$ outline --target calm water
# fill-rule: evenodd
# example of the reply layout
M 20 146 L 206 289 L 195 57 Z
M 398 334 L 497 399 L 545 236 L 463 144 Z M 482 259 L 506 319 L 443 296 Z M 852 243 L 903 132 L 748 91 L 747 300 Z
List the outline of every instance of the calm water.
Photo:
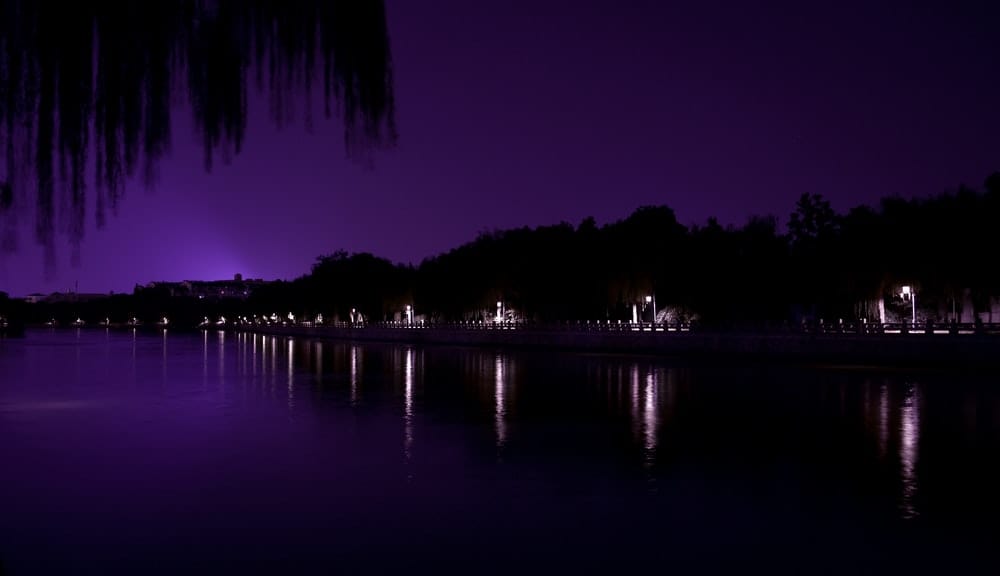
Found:
M 0 340 L 0 561 L 6 574 L 353 573 L 455 571 L 478 573 L 650 571 L 679 573 L 736 571 L 820 573 L 996 573 L 1000 495 L 1000 397 L 995 376 L 678 363 L 655 358 L 338 343 L 223 333 L 173 334 L 65 330 L 30 333 L 26 340 Z

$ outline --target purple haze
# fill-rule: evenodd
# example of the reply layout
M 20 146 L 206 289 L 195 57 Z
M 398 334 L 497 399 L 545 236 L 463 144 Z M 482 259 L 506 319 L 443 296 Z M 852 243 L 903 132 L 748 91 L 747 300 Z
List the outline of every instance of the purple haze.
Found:
M 253 99 L 244 151 L 228 165 L 203 173 L 200 150 L 184 113 L 175 130 L 173 155 L 163 163 L 156 192 L 131 183 L 120 211 L 103 230 L 89 229 L 78 268 L 71 267 L 69 242 L 61 241 L 55 278 L 46 280 L 41 251 L 31 244 L 31 227 L 21 229 L 19 252 L 0 258 L 0 290 L 16 295 L 74 289 L 84 292 L 128 291 L 146 281 L 232 277 L 292 278 L 306 272 L 316 256 L 338 250 L 369 251 L 396 261 L 415 262 L 469 240 L 485 229 L 579 221 L 593 215 L 601 223 L 623 217 L 642 204 L 668 204 L 687 225 L 715 215 L 724 223 L 740 224 L 751 214 L 773 213 L 784 221 L 802 192 L 824 194 L 839 211 L 889 195 L 924 196 L 964 183 L 976 186 L 1000 165 L 1000 101 L 994 33 L 1000 20 L 996 2 L 839 2 L 820 7 L 798 2 L 601 2 L 513 0 L 493 2 L 387 0 L 393 53 L 400 139 L 397 148 L 375 153 L 371 167 L 345 159 L 340 123 L 317 118 L 311 134 L 303 128 L 301 106 L 296 123 L 278 132 L 268 120 L 266 100 Z

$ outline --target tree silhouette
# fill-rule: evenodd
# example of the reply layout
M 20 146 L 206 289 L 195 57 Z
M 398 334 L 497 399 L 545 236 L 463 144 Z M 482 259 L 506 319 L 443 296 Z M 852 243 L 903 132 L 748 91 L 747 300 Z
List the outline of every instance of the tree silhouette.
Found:
M 4 248 L 17 246 L 9 231 L 17 222 L 11 211 L 35 198 L 35 240 L 45 247 L 50 266 L 54 257 L 55 208 L 63 199 L 70 209 L 63 231 L 77 248 L 85 231 L 86 179 L 91 153 L 95 156 L 96 224 L 104 224 L 106 209 L 116 210 L 124 179 L 140 172 L 148 184 L 155 178 L 157 164 L 171 145 L 170 123 L 175 101 L 186 101 L 203 144 L 206 169 L 219 152 L 225 157 L 239 152 L 246 130 L 247 80 L 252 72 L 258 90 L 268 90 L 273 120 L 282 124 L 290 118 L 294 101 L 322 83 L 324 114 L 340 113 L 349 154 L 394 142 L 395 134 L 390 50 L 382 0 L 145 0 L 141 2 L 32 0 L 0 1 L 0 147 L 6 160 L 0 168 L 0 206 Z
M 742 226 L 723 226 L 711 217 L 704 225 L 681 226 L 668 206 L 643 206 L 624 219 L 600 226 L 590 217 L 575 227 L 567 223 L 484 232 L 472 241 L 421 262 L 419 266 L 399 264 L 365 253 L 352 255 L 342 251 L 318 258 L 310 272 L 293 281 L 258 284 L 249 299 L 234 298 L 229 301 L 180 300 L 157 286 L 137 290 L 134 296 L 82 303 L 39 304 L 31 313 L 31 321 L 116 318 L 145 314 L 147 319 L 166 313 L 183 323 L 221 314 L 228 317 L 296 313 L 346 322 L 353 308 L 370 321 L 397 319 L 408 304 L 428 321 L 492 321 L 498 300 L 520 320 L 543 322 L 629 322 L 633 305 L 644 307 L 646 296 L 655 297 L 660 321 L 696 317 L 702 327 L 720 329 L 774 327 L 805 320 L 890 322 L 909 317 L 910 305 L 899 296 L 902 285 L 916 287 L 918 321 L 997 320 L 993 313 L 1000 291 L 1000 268 L 991 265 L 1000 215 L 999 179 L 990 177 L 982 191 L 967 187 L 921 199 L 884 198 L 878 207 L 859 206 L 840 216 L 820 197 L 806 196 L 797 203 L 788 235 L 780 232 L 775 216 L 754 216 Z
M 824 239 L 835 233 L 838 227 L 837 218 L 828 201 L 818 194 L 803 194 L 796 203 L 795 210 L 790 216 L 788 226 L 792 242 L 796 244 L 811 243 Z

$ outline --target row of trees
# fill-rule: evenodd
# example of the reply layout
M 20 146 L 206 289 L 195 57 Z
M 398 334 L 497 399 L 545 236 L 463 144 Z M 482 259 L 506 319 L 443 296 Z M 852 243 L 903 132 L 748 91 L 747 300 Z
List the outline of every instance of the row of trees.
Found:
M 135 315 L 149 319 L 165 315 L 186 322 L 199 322 L 204 316 L 270 314 L 274 312 L 348 320 L 353 309 L 369 320 L 397 320 L 408 305 L 429 321 L 484 320 L 495 315 L 498 300 L 521 318 L 540 321 L 632 319 L 632 306 L 655 296 L 660 320 L 695 316 L 704 324 L 724 326 L 793 322 L 811 318 L 880 320 L 880 303 L 901 313 L 910 306 L 899 299 L 899 286 L 912 285 L 919 292 L 920 317 L 938 320 L 991 312 L 993 299 L 1000 295 L 1000 268 L 992 264 L 993 248 L 1000 244 L 994 224 L 1000 217 L 1000 172 L 988 178 L 982 191 L 966 187 L 926 199 L 885 198 L 876 208 L 862 206 L 838 215 L 820 195 L 801 196 L 782 231 L 775 216 L 752 217 L 742 226 L 721 226 L 715 219 L 690 227 L 679 224 L 672 209 L 664 206 L 642 207 L 624 219 L 599 227 L 591 217 L 576 226 L 566 224 L 483 233 L 473 241 L 414 266 L 397 264 L 370 254 L 338 252 L 318 258 L 309 273 L 293 281 L 272 283 L 258 288 L 246 301 L 185 301 L 150 289 L 87 305 L 89 313 L 101 316 Z M 63 313 L 82 308 L 69 303 Z
M 876 207 L 861 206 L 839 215 L 821 195 L 801 195 L 783 231 L 774 216 L 752 217 L 742 226 L 722 226 L 715 220 L 688 227 L 679 223 L 670 207 L 642 207 L 623 220 L 599 226 L 590 217 L 575 227 L 569 224 L 488 232 L 471 242 L 422 262 L 419 266 L 398 265 L 371 255 L 340 252 L 319 258 L 308 275 L 259 295 L 263 306 L 296 301 L 309 310 L 344 319 L 353 307 L 374 319 L 389 319 L 411 303 L 418 312 L 436 320 L 473 319 L 494 314 L 496 301 L 530 319 L 542 321 L 631 319 L 631 306 L 655 295 L 662 320 L 665 311 L 698 316 L 702 322 L 717 325 L 786 322 L 810 318 L 879 320 L 879 301 L 903 309 L 898 290 L 904 284 L 919 290 L 921 317 L 944 321 L 960 313 L 989 313 L 993 298 L 1000 295 L 1000 268 L 990 263 L 994 247 L 1000 244 L 996 223 L 1000 218 L 1000 172 L 989 177 L 981 190 L 966 187 L 923 199 L 886 198 Z

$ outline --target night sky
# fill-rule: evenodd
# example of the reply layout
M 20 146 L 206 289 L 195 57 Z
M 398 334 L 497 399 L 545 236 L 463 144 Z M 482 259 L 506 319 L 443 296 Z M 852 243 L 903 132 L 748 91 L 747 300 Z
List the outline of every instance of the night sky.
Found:
M 306 272 L 316 256 L 337 250 L 366 251 L 397 261 L 415 262 L 473 239 L 482 230 L 597 219 L 600 224 L 624 217 L 640 205 L 669 204 L 683 224 L 700 223 L 713 214 L 723 223 L 741 224 L 752 214 L 774 213 L 784 222 L 802 192 L 823 194 L 839 211 L 889 195 L 928 196 L 964 183 L 978 187 L 990 172 L 1000 169 L 1000 43 L 1000 2 L 720 2 L 506 0 L 497 2 L 387 0 L 386 5 L 393 55 L 399 140 L 395 148 L 376 151 L 368 161 L 346 158 L 341 123 L 323 119 L 318 102 L 311 131 L 303 127 L 303 105 L 293 125 L 277 130 L 268 117 L 266 98 L 252 96 L 244 151 L 230 163 L 204 173 L 201 150 L 186 113 L 176 114 L 172 155 L 163 161 L 155 191 L 130 182 L 119 214 L 97 231 L 92 211 L 78 269 L 70 266 L 70 243 L 60 240 L 56 278 L 46 279 L 41 250 L 33 246 L 30 226 L 22 230 L 20 251 L 0 258 L 0 289 L 14 295 L 51 291 L 118 292 L 154 280 L 217 279 L 233 277 L 292 278 Z

